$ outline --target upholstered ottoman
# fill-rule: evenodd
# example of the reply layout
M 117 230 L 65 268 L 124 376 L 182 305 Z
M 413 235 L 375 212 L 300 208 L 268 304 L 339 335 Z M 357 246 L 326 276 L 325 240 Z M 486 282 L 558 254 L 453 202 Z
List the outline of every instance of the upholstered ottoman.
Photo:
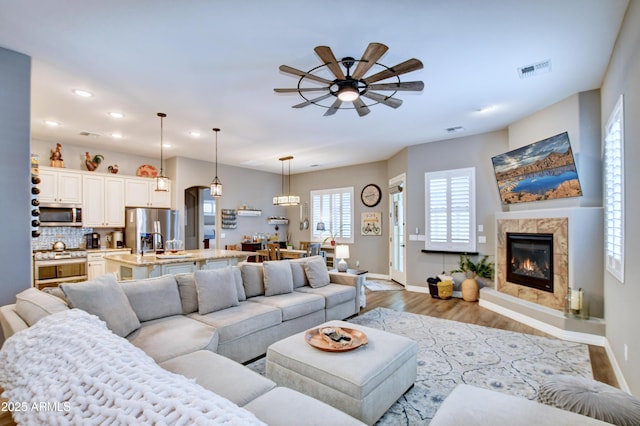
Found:
M 415 382 L 417 369 L 416 355 L 418 350 L 416 342 L 405 337 L 374 329 L 341 321 L 329 321 L 319 327 L 331 326 L 358 329 L 368 336 L 368 344 L 348 352 L 327 352 L 314 348 L 305 341 L 305 333 L 299 333 L 277 342 L 268 347 L 266 358 L 266 376 L 281 386 L 286 386 L 325 402 L 371 425 L 383 415 Z

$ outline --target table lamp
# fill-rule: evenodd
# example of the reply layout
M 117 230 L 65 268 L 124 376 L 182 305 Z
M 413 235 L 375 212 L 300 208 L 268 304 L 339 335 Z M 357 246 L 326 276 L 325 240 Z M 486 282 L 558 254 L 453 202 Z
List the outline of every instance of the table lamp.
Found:
M 347 272 L 348 266 L 345 260 L 349 258 L 349 245 L 337 245 L 335 249 L 335 258 L 339 258 L 340 260 L 338 264 L 337 268 L 339 272 Z

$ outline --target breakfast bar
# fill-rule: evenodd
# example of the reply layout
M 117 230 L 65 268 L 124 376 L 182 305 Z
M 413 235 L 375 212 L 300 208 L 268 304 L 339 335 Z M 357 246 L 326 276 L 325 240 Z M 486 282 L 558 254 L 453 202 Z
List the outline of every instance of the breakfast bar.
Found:
M 187 273 L 203 269 L 214 269 L 236 264 L 255 254 L 251 252 L 232 250 L 209 249 L 207 250 L 188 250 L 175 253 L 159 254 L 112 254 L 103 256 L 107 263 L 107 270 L 117 271 L 119 280 L 126 280 L 147 278 L 160 276 L 168 274 Z

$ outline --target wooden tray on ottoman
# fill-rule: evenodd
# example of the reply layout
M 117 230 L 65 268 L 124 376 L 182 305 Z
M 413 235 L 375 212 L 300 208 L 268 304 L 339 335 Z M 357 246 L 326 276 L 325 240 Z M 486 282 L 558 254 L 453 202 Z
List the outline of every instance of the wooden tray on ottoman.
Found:
M 342 334 L 348 335 L 351 339 L 348 344 L 343 344 L 331 341 L 323 335 L 322 330 L 328 327 L 320 327 L 306 331 L 305 334 L 305 340 L 312 346 L 323 351 L 334 352 L 341 352 L 350 351 L 368 343 L 368 340 L 366 334 L 358 330 L 350 328 L 343 328 L 332 327 Z

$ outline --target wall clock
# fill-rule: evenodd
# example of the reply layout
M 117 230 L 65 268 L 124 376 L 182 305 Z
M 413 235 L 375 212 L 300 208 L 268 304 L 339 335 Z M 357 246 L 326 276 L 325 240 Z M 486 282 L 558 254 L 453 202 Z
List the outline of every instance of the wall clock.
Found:
M 374 207 L 380 202 L 381 198 L 381 190 L 379 186 L 375 184 L 367 184 L 363 189 L 361 193 L 361 200 L 364 205 L 368 207 Z

